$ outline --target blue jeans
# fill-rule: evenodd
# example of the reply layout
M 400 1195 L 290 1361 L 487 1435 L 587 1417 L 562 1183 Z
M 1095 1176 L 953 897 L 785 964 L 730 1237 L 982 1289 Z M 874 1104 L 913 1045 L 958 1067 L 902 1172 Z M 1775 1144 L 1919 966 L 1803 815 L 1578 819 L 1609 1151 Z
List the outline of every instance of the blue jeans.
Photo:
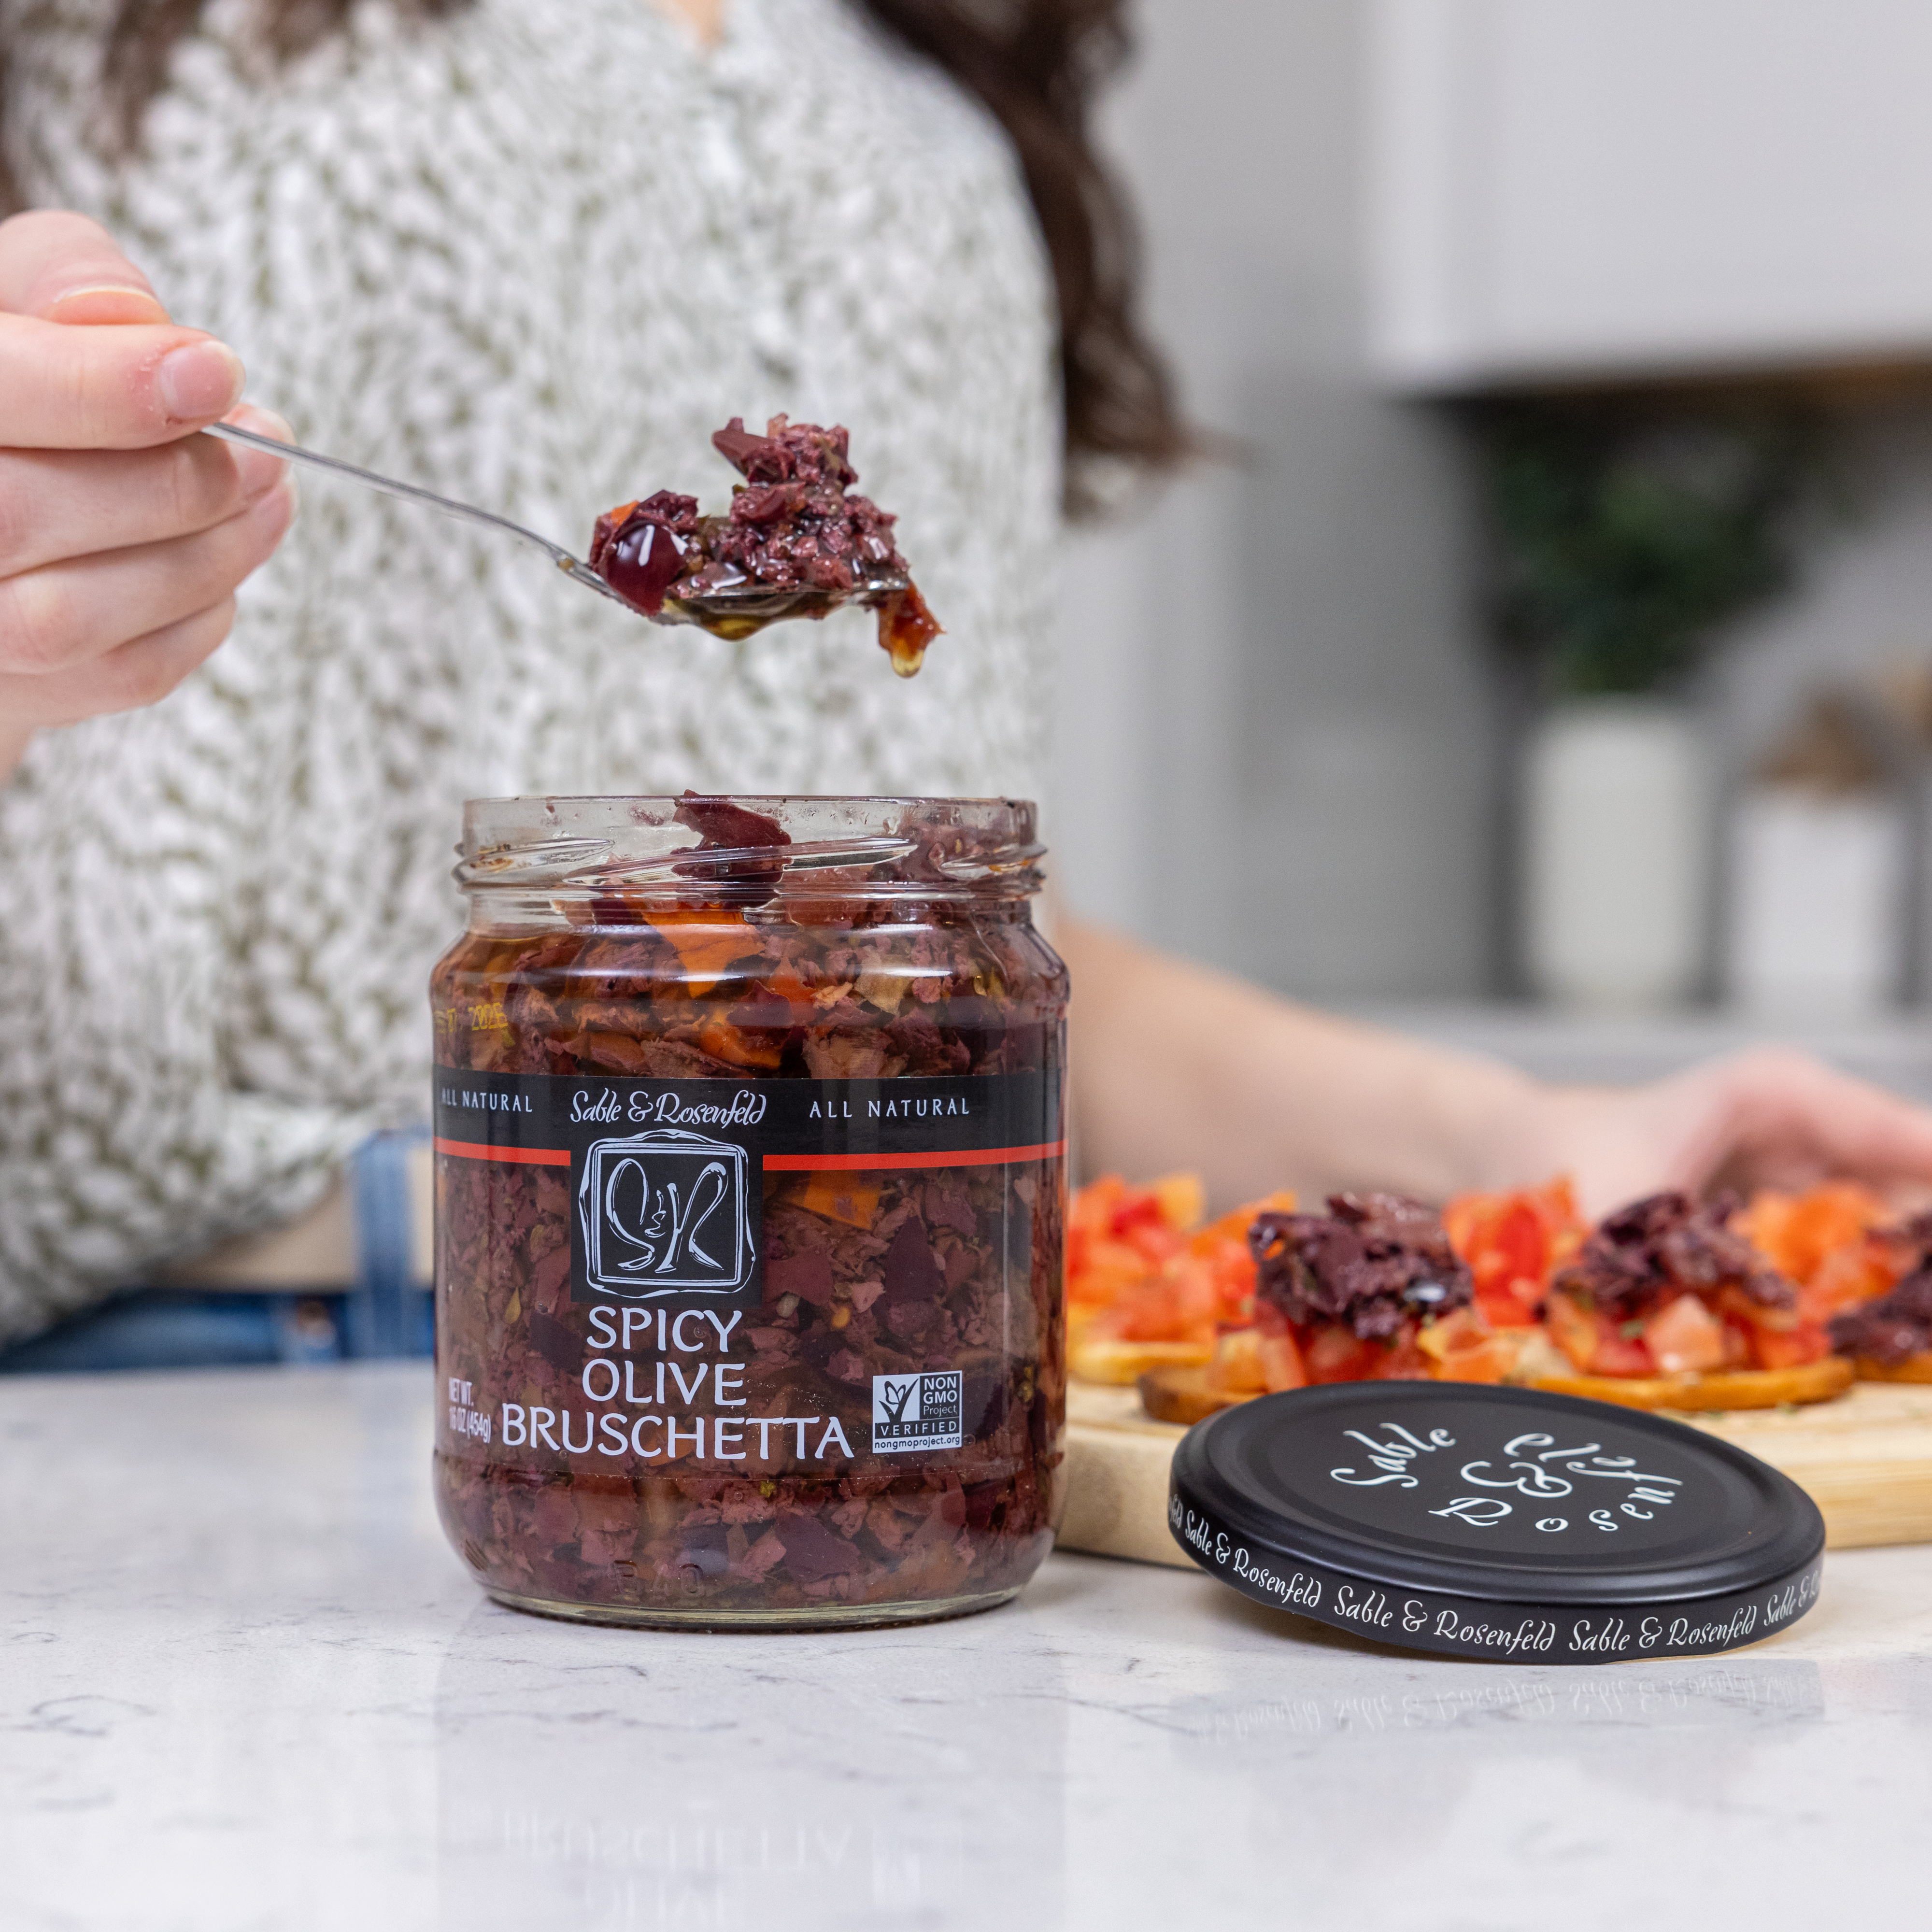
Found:
M 411 1207 L 406 1172 L 408 1149 L 424 1138 L 421 1130 L 374 1135 L 351 1157 L 352 1194 L 357 1247 L 357 1280 L 340 1292 L 236 1292 L 185 1288 L 132 1288 L 0 1354 L 0 1374 L 69 1372 L 326 1362 L 342 1359 L 428 1356 L 433 1351 L 433 1294 L 412 1277 Z

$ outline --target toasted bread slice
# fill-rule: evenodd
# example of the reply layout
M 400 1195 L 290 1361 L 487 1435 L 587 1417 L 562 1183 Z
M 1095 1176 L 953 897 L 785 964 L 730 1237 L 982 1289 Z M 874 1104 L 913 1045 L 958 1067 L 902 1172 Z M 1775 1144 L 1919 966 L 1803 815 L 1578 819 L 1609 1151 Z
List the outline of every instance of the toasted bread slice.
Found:
M 1214 1351 L 1212 1342 L 1125 1341 L 1084 1332 L 1069 1337 L 1068 1365 L 1071 1376 L 1079 1381 L 1115 1385 L 1130 1385 L 1152 1369 L 1169 1366 L 1202 1368 L 1211 1360 Z
M 1524 1378 L 1529 1387 L 1640 1408 L 1723 1412 L 1822 1402 L 1841 1394 L 1854 1379 L 1853 1365 L 1841 1358 L 1828 1357 L 1822 1360 L 1780 1370 L 1719 1370 L 1666 1377 L 1622 1378 L 1574 1373 L 1535 1373 Z
M 1251 1394 L 1225 1390 L 1211 1385 L 1206 1366 L 1173 1364 L 1153 1368 L 1138 1378 L 1142 1406 L 1151 1419 L 1190 1426 L 1224 1408 L 1254 1398 Z
M 1922 1352 L 1895 1365 L 1884 1364 L 1870 1358 L 1855 1358 L 1856 1373 L 1858 1379 L 1899 1383 L 1932 1384 L 1932 1352 Z

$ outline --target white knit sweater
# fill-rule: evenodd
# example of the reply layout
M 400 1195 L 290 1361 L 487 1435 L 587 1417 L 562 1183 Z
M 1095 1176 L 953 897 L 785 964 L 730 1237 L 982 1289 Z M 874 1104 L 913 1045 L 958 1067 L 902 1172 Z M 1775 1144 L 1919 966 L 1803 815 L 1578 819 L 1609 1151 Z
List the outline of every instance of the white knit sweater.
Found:
M 915 682 L 894 679 L 858 614 L 734 644 L 648 626 L 560 579 L 531 553 L 423 512 L 311 478 L 284 549 L 245 589 L 236 634 L 205 668 L 158 707 L 41 736 L 0 800 L 0 1336 L 28 1332 L 166 1259 L 302 1210 L 370 1125 L 424 1110 L 429 1058 L 425 977 L 462 916 L 446 873 L 465 796 L 517 792 L 1035 791 L 1058 473 L 1050 283 L 1013 160 L 997 128 L 949 84 L 835 0 L 732 0 L 724 44 L 707 54 L 641 0 L 487 0 L 446 24 L 407 30 L 371 3 L 349 37 L 278 73 L 251 46 L 248 0 L 219 0 L 150 113 L 142 154 L 122 166 L 102 140 L 95 82 L 111 0 L 4 0 L 8 155 L 30 202 L 93 214 L 124 239 L 179 319 L 218 331 L 247 361 L 251 398 L 282 411 L 308 444 L 486 505 L 580 545 L 598 509 L 661 485 L 720 500 L 730 479 L 707 436 L 731 414 L 846 422 L 864 490 L 902 514 L 899 541 L 948 632 Z

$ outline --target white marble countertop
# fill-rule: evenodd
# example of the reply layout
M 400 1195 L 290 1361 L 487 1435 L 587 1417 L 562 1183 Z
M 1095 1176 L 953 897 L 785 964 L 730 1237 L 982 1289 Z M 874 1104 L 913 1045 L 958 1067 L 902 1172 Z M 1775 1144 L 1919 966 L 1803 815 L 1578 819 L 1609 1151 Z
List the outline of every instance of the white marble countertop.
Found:
M 576 1628 L 503 1612 L 476 1593 L 442 1542 L 428 1497 L 429 1377 L 417 1366 L 0 1383 L 0 1450 L 10 1476 L 0 1516 L 0 1920 L 7 1928 L 467 1932 L 758 1928 L 1167 1928 L 1268 1923 L 1356 1932 L 1912 1924 L 1932 1894 L 1932 1547 L 1832 1557 L 1820 1607 L 1781 1638 L 1720 1659 L 1566 1669 L 1437 1662 L 1384 1651 L 1251 1605 L 1205 1577 L 1072 1556 L 1055 1558 L 1018 1605 L 951 1624 L 819 1637 L 700 1637 Z

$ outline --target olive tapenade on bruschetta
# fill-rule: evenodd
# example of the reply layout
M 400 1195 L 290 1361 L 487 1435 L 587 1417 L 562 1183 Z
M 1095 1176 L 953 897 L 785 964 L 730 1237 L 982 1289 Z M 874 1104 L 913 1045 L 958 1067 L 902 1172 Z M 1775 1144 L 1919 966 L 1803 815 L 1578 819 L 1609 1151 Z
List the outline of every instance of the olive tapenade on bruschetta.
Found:
M 1424 1204 L 1391 1193 L 1333 1194 L 1323 1214 L 1265 1210 L 1255 1216 L 1247 1237 L 1256 1268 L 1252 1323 L 1222 1333 L 1214 1358 L 1204 1368 L 1157 1368 L 1140 1378 L 1144 1407 L 1157 1419 L 1190 1422 L 1248 1396 L 1323 1383 L 1376 1379 L 1501 1381 L 1516 1352 L 1474 1306 L 1472 1272 L 1451 1247 L 1440 1217 Z
M 1519 1378 L 1539 1388 L 1642 1408 L 1708 1410 L 1760 1408 L 1819 1401 L 1840 1393 L 1853 1378 L 1851 1364 L 1834 1356 L 1822 1324 L 1803 1318 L 1794 1285 L 1770 1267 L 1730 1222 L 1733 1205 L 1724 1198 L 1700 1204 L 1680 1192 L 1646 1196 L 1606 1216 L 1586 1238 L 1573 1261 L 1556 1272 L 1542 1313 L 1546 1344 L 1524 1352 Z
M 1832 1346 L 1840 1354 L 1852 1359 L 1858 1379 L 1932 1384 L 1932 1215 L 1922 1215 L 1880 1238 L 1897 1257 L 1905 1271 L 1887 1292 L 1833 1316 L 1828 1328 Z

